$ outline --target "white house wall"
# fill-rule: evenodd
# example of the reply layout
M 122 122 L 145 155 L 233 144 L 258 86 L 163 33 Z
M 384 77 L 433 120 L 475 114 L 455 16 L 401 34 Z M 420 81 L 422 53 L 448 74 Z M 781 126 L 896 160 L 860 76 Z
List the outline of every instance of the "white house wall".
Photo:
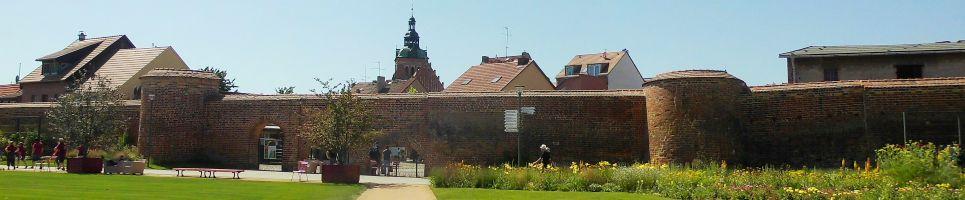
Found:
M 613 70 L 609 73 L 608 78 L 608 89 L 637 89 L 641 88 L 644 81 L 642 76 L 632 60 L 628 53 L 624 58 L 619 61 Z

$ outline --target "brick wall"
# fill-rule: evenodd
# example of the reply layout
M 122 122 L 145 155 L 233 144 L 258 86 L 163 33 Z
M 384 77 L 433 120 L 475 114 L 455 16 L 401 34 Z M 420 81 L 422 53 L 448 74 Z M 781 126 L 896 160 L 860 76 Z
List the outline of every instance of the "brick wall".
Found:
M 906 112 L 906 122 L 910 135 L 909 140 L 922 140 L 945 144 L 957 141 L 957 118 L 965 109 L 965 78 L 939 78 L 932 79 L 826 82 L 752 87 L 752 95 L 746 96 L 741 106 L 744 149 L 741 157 L 748 165 L 783 164 L 794 166 L 838 166 L 841 160 L 864 160 L 873 156 L 874 150 L 886 144 L 901 144 L 903 139 L 902 112 Z
M 390 146 L 400 146 L 418 152 L 431 167 L 451 162 L 463 162 L 479 164 L 495 164 L 512 161 L 517 155 L 517 134 L 503 133 L 503 111 L 509 109 L 518 109 L 518 98 L 509 93 L 464 93 L 460 94 L 397 95 L 362 96 L 373 105 L 374 114 L 381 120 L 375 125 L 385 133 L 378 143 Z M 644 97 L 638 92 L 622 92 L 535 92 L 522 98 L 522 105 L 536 108 L 536 114 L 524 116 L 521 148 L 527 161 L 535 160 L 538 145 L 545 144 L 551 147 L 559 164 L 577 160 L 596 161 L 602 160 L 630 162 L 647 160 Z M 319 97 L 291 95 L 281 96 L 229 95 L 218 101 L 207 103 L 207 129 L 204 134 L 205 154 L 240 167 L 254 167 L 257 163 L 257 131 L 269 123 L 280 126 L 284 134 L 286 152 L 282 159 L 286 163 L 285 168 L 290 168 L 297 161 L 308 157 L 309 147 L 297 140 L 299 113 L 304 108 L 319 108 L 324 106 Z M 351 157 L 364 160 L 365 149 L 357 149 Z
M 696 160 L 712 161 L 725 160 L 735 161 L 738 134 L 740 134 L 737 105 L 740 97 L 748 94 L 747 88 L 743 82 L 721 71 L 698 70 L 664 73 L 647 82 L 644 88 L 647 98 L 646 105 L 647 109 L 650 145 L 651 162 L 662 163 L 687 163 Z
M 540 143 L 550 146 L 558 165 L 580 160 L 593 162 L 603 160 L 623 162 L 647 161 L 666 162 L 686 162 L 695 158 L 730 159 L 749 165 L 836 166 L 841 159 L 862 160 L 873 155 L 873 150 L 887 143 L 901 143 L 907 128 L 909 139 L 947 143 L 956 142 L 959 116 L 965 112 L 965 78 L 826 82 L 746 87 L 743 82 L 723 72 L 700 70 L 664 74 L 648 84 L 644 90 L 606 91 L 527 91 L 520 101 L 513 93 L 437 93 L 410 95 L 402 94 L 363 96 L 380 119 L 376 125 L 387 134 L 379 140 L 381 144 L 405 147 L 422 155 L 431 167 L 459 161 L 476 164 L 493 164 L 509 162 L 516 158 L 516 146 L 520 143 L 525 161 L 534 161 Z M 143 153 L 159 161 L 183 161 L 198 158 L 216 161 L 242 168 L 254 168 L 257 163 L 257 144 L 260 130 L 270 124 L 281 127 L 285 140 L 284 168 L 291 169 L 296 161 L 307 158 L 310 150 L 297 136 L 301 109 L 325 107 L 320 98 L 312 95 L 217 95 L 217 79 L 199 71 L 157 70 L 144 77 L 143 97 L 139 104 L 130 104 L 128 108 L 139 108 L 139 126 L 138 143 Z M 503 111 L 521 106 L 536 107 L 536 115 L 524 115 L 522 135 L 503 133 Z M 50 104 L 0 104 L 0 119 L 42 115 Z M 365 158 L 365 149 L 357 149 L 352 156 L 356 161 Z

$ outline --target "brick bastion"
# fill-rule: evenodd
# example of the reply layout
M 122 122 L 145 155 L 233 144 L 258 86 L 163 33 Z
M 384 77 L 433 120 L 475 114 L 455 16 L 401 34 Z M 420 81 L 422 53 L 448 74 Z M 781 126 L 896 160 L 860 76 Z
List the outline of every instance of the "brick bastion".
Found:
M 362 95 L 379 119 L 375 124 L 386 134 L 378 140 L 382 144 L 403 147 L 418 152 L 430 168 L 454 162 L 477 164 L 498 164 L 516 159 L 516 144 L 522 145 L 524 161 L 534 161 L 539 144 L 551 146 L 556 164 L 565 165 L 572 161 L 588 161 L 682 163 L 698 160 L 713 161 L 722 160 L 745 165 L 836 166 L 841 159 L 863 160 L 873 155 L 874 149 L 890 143 L 901 143 L 904 138 L 948 144 L 958 141 L 959 117 L 965 110 L 965 78 L 946 78 L 902 80 L 846 81 L 757 86 L 747 87 L 743 81 L 723 71 L 689 70 L 660 74 L 639 90 L 593 91 L 528 91 L 519 99 L 515 93 L 445 93 L 378 95 Z M 283 169 L 291 170 L 297 161 L 308 157 L 312 150 L 297 135 L 303 108 L 325 107 L 321 97 L 313 95 L 218 94 L 218 79 L 211 74 L 197 71 L 155 70 L 142 77 L 142 99 L 138 102 L 129 102 L 126 116 L 137 120 L 129 129 L 142 153 L 156 161 L 177 162 L 196 160 L 213 161 L 240 168 L 257 168 L 258 142 L 265 125 L 279 126 L 284 137 Z M 0 104 L 0 117 L 4 126 L 26 116 L 41 117 L 51 104 Z M 523 116 L 521 134 L 503 132 L 503 110 L 535 106 L 536 114 Z M 365 158 L 365 149 L 358 149 L 351 156 L 357 161 Z

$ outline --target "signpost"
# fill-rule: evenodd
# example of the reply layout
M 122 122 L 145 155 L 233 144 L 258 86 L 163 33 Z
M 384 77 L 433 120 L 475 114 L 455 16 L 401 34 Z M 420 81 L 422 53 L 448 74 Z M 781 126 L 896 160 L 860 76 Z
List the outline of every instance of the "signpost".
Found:
M 505 132 L 510 133 L 518 133 L 519 131 L 519 111 L 517 110 L 505 110 L 504 113 L 504 122 Z

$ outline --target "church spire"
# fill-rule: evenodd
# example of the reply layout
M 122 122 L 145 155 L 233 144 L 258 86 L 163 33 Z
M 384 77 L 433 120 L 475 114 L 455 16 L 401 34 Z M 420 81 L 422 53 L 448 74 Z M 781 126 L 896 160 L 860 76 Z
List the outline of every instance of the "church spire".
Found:
M 404 48 L 397 50 L 397 57 L 414 58 L 427 58 L 427 54 L 425 50 L 421 49 L 420 44 L 420 37 L 415 29 L 416 21 L 413 15 L 410 14 L 410 17 L 408 21 L 408 30 L 404 36 Z

